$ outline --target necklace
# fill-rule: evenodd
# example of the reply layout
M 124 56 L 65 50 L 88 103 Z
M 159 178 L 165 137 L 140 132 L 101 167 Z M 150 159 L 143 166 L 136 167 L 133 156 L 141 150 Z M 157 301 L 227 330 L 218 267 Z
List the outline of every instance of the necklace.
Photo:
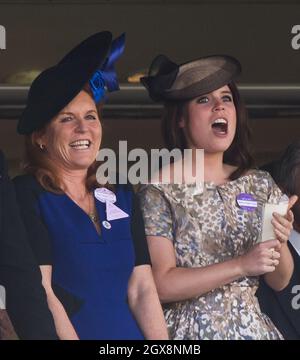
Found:
M 88 192 L 86 192 L 85 197 L 89 198 L 88 199 L 88 209 L 84 209 L 84 208 L 82 205 L 82 199 L 81 201 L 75 200 L 73 196 L 67 191 L 65 191 L 66 193 L 72 201 L 74 201 L 78 206 L 84 210 L 89 217 L 92 222 L 96 225 L 99 221 L 99 217 L 98 216 L 97 211 L 93 211 L 93 195 Z
M 99 220 L 97 214 L 93 213 L 89 213 L 88 215 L 92 222 L 94 223 L 98 223 Z
M 88 215 L 91 220 L 94 224 L 96 224 L 100 221 L 99 220 L 97 212 L 94 212 L 90 209 L 92 209 L 92 204 L 91 200 L 93 199 L 92 196 L 89 195 L 89 211 Z

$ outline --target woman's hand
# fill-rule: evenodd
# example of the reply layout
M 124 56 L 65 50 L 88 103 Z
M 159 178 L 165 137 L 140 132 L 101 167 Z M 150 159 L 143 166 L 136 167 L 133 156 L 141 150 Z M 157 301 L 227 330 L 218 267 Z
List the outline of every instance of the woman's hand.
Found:
M 280 244 L 277 250 L 279 250 L 281 246 L 281 244 L 283 244 L 287 242 L 290 236 L 290 234 L 293 228 L 292 223 L 293 225 L 294 218 L 293 214 L 291 210 L 291 209 L 298 199 L 297 195 L 292 195 L 289 200 L 289 204 L 287 214 L 283 216 L 275 212 L 274 211 L 273 216 L 272 223 L 274 228 L 274 232 L 276 236 L 276 239 L 280 241 Z
M 275 213 L 273 215 L 272 223 L 274 227 L 274 232 L 279 244 L 278 246 L 274 247 L 274 252 L 280 253 L 280 263 L 276 266 L 276 270 L 270 273 L 265 273 L 264 278 L 269 287 L 276 291 L 280 291 L 284 289 L 288 284 L 290 280 L 293 273 L 294 266 L 293 259 L 287 244 L 292 229 L 292 225 L 294 218 L 291 209 L 295 203 L 298 199 L 298 197 L 294 195 L 289 199 L 289 203 L 288 210 L 286 216 L 281 216 Z
M 257 276 L 274 271 L 276 266 L 279 264 L 280 253 L 274 249 L 281 245 L 280 244 L 279 240 L 269 240 L 264 242 L 257 244 L 250 249 L 247 253 L 243 255 L 238 258 L 242 276 Z

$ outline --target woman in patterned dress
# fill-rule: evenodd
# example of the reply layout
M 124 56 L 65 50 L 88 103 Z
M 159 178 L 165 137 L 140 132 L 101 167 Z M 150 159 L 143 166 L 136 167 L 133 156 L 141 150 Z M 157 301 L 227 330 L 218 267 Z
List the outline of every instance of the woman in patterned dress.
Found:
M 292 228 L 293 216 L 290 209 L 284 217 L 273 213 L 274 238 L 260 243 L 263 207 L 265 203 L 278 203 L 283 195 L 268 173 L 252 168 L 252 159 L 248 150 L 249 133 L 245 111 L 233 80 L 240 73 L 240 63 L 230 56 L 214 56 L 203 58 L 180 65 L 174 63 L 161 54 L 151 64 L 148 76 L 141 79 L 152 99 L 164 103 L 163 135 L 168 149 L 204 149 L 204 182 L 199 185 L 187 182 L 163 184 L 159 183 L 142 186 L 140 193 L 148 242 L 155 280 L 169 330 L 171 339 L 282 339 L 281 335 L 268 317 L 261 312 L 255 293 L 258 285 L 259 276 L 263 276 L 268 285 L 278 292 L 288 285 L 293 270 L 293 260 L 286 244 Z M 253 208 L 241 206 L 245 193 Z M 289 201 L 289 210 L 297 199 L 294 195 Z

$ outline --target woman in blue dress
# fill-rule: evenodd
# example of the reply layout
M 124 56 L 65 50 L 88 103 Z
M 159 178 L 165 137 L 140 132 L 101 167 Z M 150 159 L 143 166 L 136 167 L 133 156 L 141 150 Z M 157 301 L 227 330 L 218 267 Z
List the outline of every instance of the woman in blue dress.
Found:
M 137 200 L 130 187 L 125 185 L 101 186 L 97 183 L 95 161 L 102 140 L 102 130 L 98 103 L 103 98 L 106 87 L 109 91 L 117 90 L 118 86 L 113 64 L 123 51 L 124 35 L 114 40 L 109 32 L 102 32 L 89 37 L 70 52 L 55 66 L 42 72 L 32 85 L 29 94 L 27 106 L 22 115 L 18 125 L 18 132 L 26 136 L 26 150 L 27 156 L 25 168 L 27 174 L 15 179 L 17 195 L 32 246 L 41 271 L 49 307 L 53 315 L 59 339 L 166 339 L 168 335 L 151 271 L 142 218 Z

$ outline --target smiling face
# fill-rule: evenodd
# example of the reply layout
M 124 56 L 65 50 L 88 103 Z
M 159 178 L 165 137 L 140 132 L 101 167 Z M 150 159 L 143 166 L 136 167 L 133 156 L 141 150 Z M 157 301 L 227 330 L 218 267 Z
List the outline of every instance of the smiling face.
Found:
M 56 165 L 67 170 L 86 170 L 94 162 L 101 143 L 102 133 L 102 129 L 97 109 L 94 101 L 90 95 L 85 91 L 81 91 L 58 115 L 53 118 L 42 134 L 37 136 L 36 143 L 43 146 L 49 157 Z
M 231 144 L 234 138 L 236 130 L 236 110 L 230 88 L 226 85 L 206 95 L 203 95 L 189 101 L 184 108 L 183 115 L 179 125 L 183 129 L 189 148 L 194 148 L 203 149 L 207 153 L 217 153 L 226 151 Z

